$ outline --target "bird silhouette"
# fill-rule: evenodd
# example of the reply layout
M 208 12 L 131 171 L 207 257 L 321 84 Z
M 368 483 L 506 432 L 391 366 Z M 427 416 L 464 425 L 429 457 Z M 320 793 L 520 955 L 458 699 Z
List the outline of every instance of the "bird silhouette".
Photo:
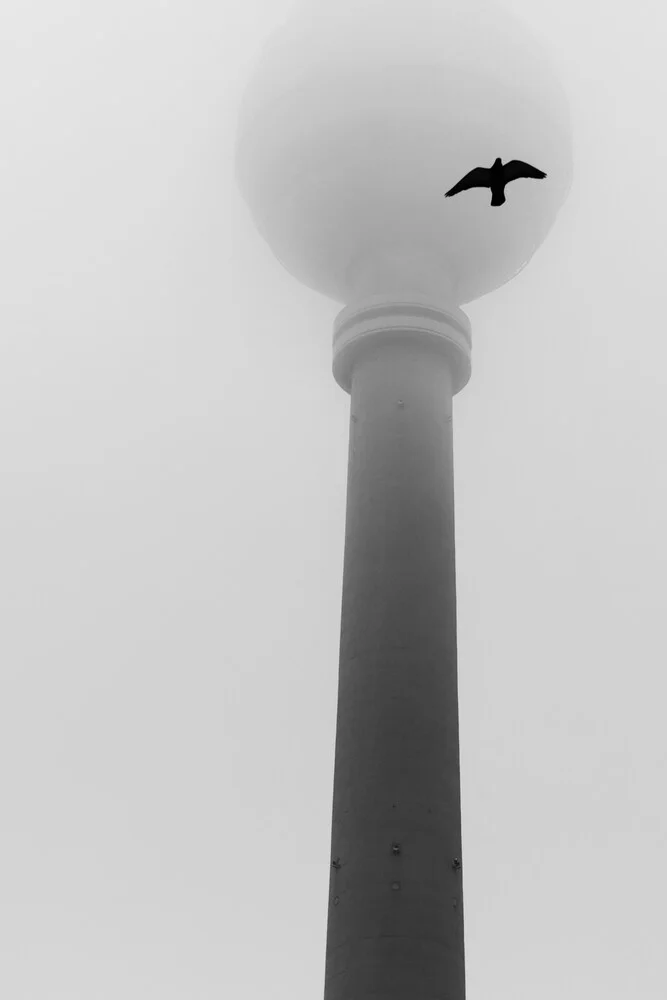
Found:
M 491 206 L 498 207 L 506 202 L 504 188 L 508 182 L 521 178 L 529 178 L 542 179 L 548 176 L 544 172 L 520 160 L 511 160 L 503 166 L 501 158 L 496 158 L 491 168 L 478 167 L 473 169 L 446 193 L 444 197 L 450 197 L 463 191 L 476 187 L 487 187 L 491 189 L 492 195 Z

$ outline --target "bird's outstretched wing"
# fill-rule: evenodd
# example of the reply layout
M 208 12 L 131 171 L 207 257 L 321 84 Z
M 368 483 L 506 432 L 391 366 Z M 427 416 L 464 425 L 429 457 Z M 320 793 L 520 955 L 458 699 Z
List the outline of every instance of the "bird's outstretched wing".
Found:
M 460 192 L 476 187 L 490 187 L 490 170 L 486 168 L 476 167 L 466 175 L 444 195 L 450 197 Z
M 521 178 L 529 178 L 542 179 L 546 177 L 546 173 L 520 160 L 512 160 L 505 164 L 503 168 L 503 178 L 506 183 Z

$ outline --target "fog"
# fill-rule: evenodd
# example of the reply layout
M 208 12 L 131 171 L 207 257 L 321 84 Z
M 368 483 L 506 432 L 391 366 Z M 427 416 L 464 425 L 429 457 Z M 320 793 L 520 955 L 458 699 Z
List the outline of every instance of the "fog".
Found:
M 338 305 L 297 282 L 281 267 L 254 227 L 234 181 L 233 158 L 238 104 L 260 47 L 290 7 L 283 2 L 5 0 L 0 17 L 0 105 L 4 154 L 0 159 L 0 435 L 3 457 L 0 664 L 0 994 L 14 1000 L 257 1000 L 310 1000 L 323 990 L 349 399 L 331 376 L 331 332 Z M 667 356 L 662 312 L 667 214 L 660 180 L 667 163 L 663 6 L 505 0 L 552 51 L 571 104 L 575 152 L 574 185 L 549 237 L 525 270 L 497 291 L 464 307 L 473 329 L 473 379 L 455 401 L 458 609 L 467 981 L 469 1000 L 663 999 L 667 965 L 663 941 L 667 846 L 665 641 Z

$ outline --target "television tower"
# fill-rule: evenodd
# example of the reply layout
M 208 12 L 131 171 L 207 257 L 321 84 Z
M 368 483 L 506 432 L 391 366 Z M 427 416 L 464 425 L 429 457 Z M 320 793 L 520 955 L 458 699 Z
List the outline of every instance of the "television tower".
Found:
M 301 282 L 344 306 L 333 324 L 333 374 L 350 398 L 349 459 L 324 1000 L 464 1000 L 465 990 L 456 632 L 452 401 L 471 376 L 471 327 L 460 307 L 511 280 L 542 244 L 569 190 L 572 174 L 570 125 L 566 98 L 539 42 L 508 12 L 487 0 L 302 0 L 265 45 L 240 107 L 236 156 L 237 180 L 256 226 L 284 267 Z M 520 179 L 506 186 L 506 203 L 491 208 L 489 189 L 471 189 L 445 199 L 444 193 L 476 166 L 490 167 L 497 157 L 526 161 L 547 173 L 544 180 Z

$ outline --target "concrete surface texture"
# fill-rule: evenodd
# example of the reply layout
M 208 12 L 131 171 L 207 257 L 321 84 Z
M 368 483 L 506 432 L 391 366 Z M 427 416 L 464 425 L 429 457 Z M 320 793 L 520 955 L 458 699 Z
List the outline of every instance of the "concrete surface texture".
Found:
M 461 1000 L 465 996 L 456 639 L 454 508 L 452 450 L 452 380 L 446 353 L 417 336 L 370 348 L 358 357 L 352 375 L 349 463 L 333 812 L 325 1000 L 409 1000 Z

